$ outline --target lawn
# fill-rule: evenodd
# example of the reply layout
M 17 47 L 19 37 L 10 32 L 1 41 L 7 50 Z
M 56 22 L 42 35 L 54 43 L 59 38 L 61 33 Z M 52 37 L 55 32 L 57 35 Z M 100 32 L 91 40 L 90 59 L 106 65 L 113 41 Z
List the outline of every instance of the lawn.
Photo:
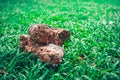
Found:
M 120 1 L 118 0 L 0 0 L 0 80 L 120 80 Z M 57 71 L 55 71 L 45 63 L 41 63 L 39 59 L 34 56 L 34 54 L 29 53 L 29 54 L 20 50 L 20 42 L 19 38 L 21 34 L 28 34 L 28 29 L 31 24 L 47 24 L 53 27 L 59 28 L 63 28 L 68 30 L 72 33 L 69 39 L 62 47 L 64 48 L 65 52 L 65 53 L 62 64 L 60 66 Z

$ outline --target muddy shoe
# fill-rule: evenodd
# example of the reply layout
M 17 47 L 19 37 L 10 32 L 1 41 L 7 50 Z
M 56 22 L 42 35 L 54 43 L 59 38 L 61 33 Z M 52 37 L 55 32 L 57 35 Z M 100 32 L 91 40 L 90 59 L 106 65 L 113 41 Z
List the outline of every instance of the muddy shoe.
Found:
M 52 43 L 53 44 L 60 45 L 60 46 L 64 44 L 64 40 L 68 40 L 69 35 L 70 37 L 70 32 L 66 30 L 62 29 L 55 28 L 51 28 L 47 25 L 39 24 L 35 24 L 37 25 L 32 25 L 29 29 L 29 33 L 31 37 L 31 39 L 33 39 L 36 43 L 43 44 L 47 44 Z
M 63 58 L 64 52 L 63 48 L 59 46 L 52 44 L 47 44 L 49 45 L 39 47 L 36 53 L 35 54 L 39 57 L 42 62 L 48 62 L 52 64 L 56 64 L 61 63 Z

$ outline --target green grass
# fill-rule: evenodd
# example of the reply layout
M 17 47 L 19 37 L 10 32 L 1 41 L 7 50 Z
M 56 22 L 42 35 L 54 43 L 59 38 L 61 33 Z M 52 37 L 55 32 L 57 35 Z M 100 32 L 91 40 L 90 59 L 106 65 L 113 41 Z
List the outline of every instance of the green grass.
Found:
M 120 1 L 118 0 L 93 0 L 95 1 L 86 0 L 82 1 L 82 0 L 30 0 L 0 0 L 0 80 L 56 80 L 120 80 Z M 20 43 L 19 38 L 21 34 L 28 34 L 27 29 L 28 31 L 28 27 L 32 24 L 47 24 L 54 27 L 68 29 L 66 30 L 70 30 L 71 34 L 71 35 L 68 42 L 67 42 L 63 45 L 65 52 L 64 60 L 57 71 L 55 73 L 54 71 L 51 67 L 47 67 L 45 63 L 41 63 L 39 59 L 34 56 L 34 54 L 28 54 L 22 51 L 20 51 L 19 46 L 20 46 L 19 41 Z M 83 60 L 80 58 L 84 58 Z

